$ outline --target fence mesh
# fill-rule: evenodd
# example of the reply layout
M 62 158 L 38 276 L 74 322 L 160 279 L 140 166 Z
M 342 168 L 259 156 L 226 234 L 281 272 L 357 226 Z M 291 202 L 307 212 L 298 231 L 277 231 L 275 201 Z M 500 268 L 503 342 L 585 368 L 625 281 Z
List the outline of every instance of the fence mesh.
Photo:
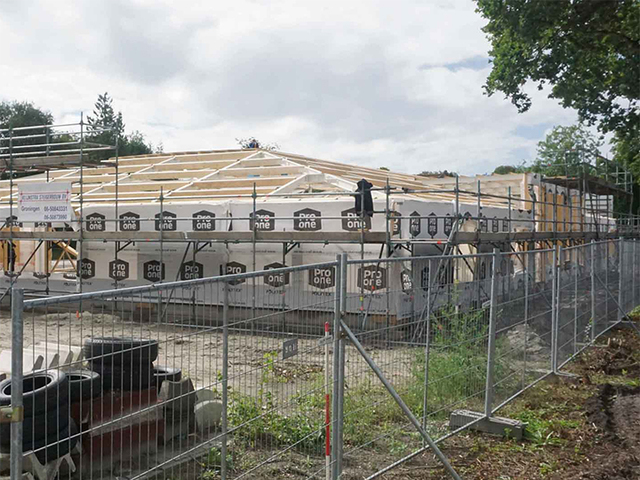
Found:
M 491 415 L 527 388 L 561 368 L 640 303 L 640 252 L 635 241 L 619 240 L 548 250 L 496 251 L 479 254 L 338 261 L 111 291 L 27 300 L 15 317 L 22 327 L 24 371 L 0 383 L 0 406 L 11 403 L 11 382 L 22 379 L 24 412 L 21 443 L 25 470 L 38 471 L 37 464 L 56 464 L 60 478 L 147 478 L 324 478 L 330 469 L 332 478 L 353 468 L 359 476 L 375 477 L 428 447 L 426 441 L 378 376 L 383 376 L 426 433 L 437 442 Z M 11 431 L 4 423 L 0 429 L 0 467 L 6 470 Z M 335 329 L 341 320 L 364 348 L 364 354 Z M 3 328 L 8 332 L 11 319 L 2 311 Z M 3 348 L 11 347 L 11 338 L 2 338 Z M 327 438 L 332 458 L 327 461 Z
M 45 357 L 38 376 L 55 379 L 96 372 L 101 376 L 97 384 L 85 379 L 77 384 L 88 391 L 75 394 L 67 381 L 48 385 L 44 392 L 50 412 L 44 421 L 58 423 L 41 429 L 37 423 L 39 412 L 25 402 L 25 421 L 24 448 L 43 460 L 53 447 L 52 459 L 71 451 L 82 453 L 76 466 L 81 475 L 100 478 L 115 475 L 135 478 L 153 473 L 178 478 L 196 478 L 202 474 L 219 475 L 224 463 L 226 478 L 251 478 L 286 465 L 291 454 L 304 458 L 319 458 L 319 463 L 307 462 L 303 470 L 310 476 L 324 465 L 325 437 L 325 346 L 319 343 L 328 321 L 333 322 L 335 297 L 335 262 L 172 284 L 27 302 L 23 313 L 25 354 Z M 307 288 L 319 273 L 334 279 L 319 288 Z M 172 385 L 180 376 L 183 381 Z

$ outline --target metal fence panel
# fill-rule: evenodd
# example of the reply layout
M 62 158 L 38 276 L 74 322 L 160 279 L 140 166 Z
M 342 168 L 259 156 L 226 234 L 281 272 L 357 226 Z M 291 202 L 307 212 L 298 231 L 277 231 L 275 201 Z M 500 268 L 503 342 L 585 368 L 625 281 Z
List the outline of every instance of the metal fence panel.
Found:
M 349 262 L 347 279 L 347 305 L 358 307 L 349 309 L 345 320 L 401 398 L 432 438 L 441 439 L 449 434 L 449 416 L 453 410 L 462 408 L 480 410 L 484 409 L 487 366 L 487 359 L 491 278 L 491 255 L 430 257 Z M 351 464 L 376 452 L 377 463 L 383 470 L 425 448 L 425 441 L 357 352 L 347 344 L 345 357 L 344 440 L 344 454 Z M 374 309 L 374 305 L 390 307 L 386 310 Z M 373 476 L 375 469 L 367 473 Z M 400 281 L 390 282 L 395 277 Z
M 554 252 L 547 250 L 542 251 L 527 251 L 498 254 L 500 268 L 497 273 L 498 282 L 504 286 L 497 293 L 496 328 L 496 355 L 494 365 L 494 387 L 495 394 L 494 409 L 511 399 L 519 392 L 545 376 L 553 369 L 553 354 L 551 346 L 555 334 L 553 330 L 557 274 L 551 267 L 554 257 Z
M 14 290 L 12 330 L 15 350 L 12 381 L 0 385 L 0 403 L 10 394 L 24 402 L 24 420 L 0 429 L 0 454 L 12 440 L 31 453 L 12 455 L 12 469 L 37 470 L 36 464 L 53 461 L 64 475 L 75 469 L 76 478 L 149 477 L 238 479 L 291 474 L 308 478 L 335 478 L 353 468 L 368 478 L 376 477 L 448 437 L 493 414 L 525 390 L 560 369 L 640 303 L 640 251 L 635 240 L 617 240 L 546 250 L 507 250 L 468 255 L 349 260 L 343 254 L 338 261 L 101 292 L 20 301 L 21 290 Z M 460 423 L 450 421 L 460 411 L 476 413 Z M 11 320 L 4 314 L 3 325 L 8 330 Z M 171 383 L 179 373 L 186 382 Z M 337 332 L 341 321 L 350 329 Z M 17 359 L 25 361 L 24 375 Z
M 310 281 L 320 268 L 328 275 L 336 270 L 337 262 L 326 263 L 152 286 L 26 301 L 23 314 L 25 352 L 45 356 L 45 362 L 35 381 L 43 384 L 47 409 L 44 428 L 37 423 L 42 415 L 39 405 L 25 405 L 24 433 L 31 441 L 23 446 L 43 462 L 60 457 L 70 450 L 82 477 L 99 478 L 117 476 L 141 478 L 160 474 L 175 478 L 195 478 L 202 475 L 221 475 L 228 479 L 251 478 L 292 464 L 310 477 L 325 471 L 327 365 L 331 364 L 324 341 L 325 323 L 333 321 L 336 287 L 325 282 L 320 289 Z M 75 392 L 62 377 L 76 377 L 79 369 L 102 374 L 97 383 L 81 382 L 82 392 Z M 179 371 L 185 382 L 169 383 Z M 244 286 L 254 281 L 260 286 L 255 290 Z M 158 386 L 163 375 L 167 380 Z

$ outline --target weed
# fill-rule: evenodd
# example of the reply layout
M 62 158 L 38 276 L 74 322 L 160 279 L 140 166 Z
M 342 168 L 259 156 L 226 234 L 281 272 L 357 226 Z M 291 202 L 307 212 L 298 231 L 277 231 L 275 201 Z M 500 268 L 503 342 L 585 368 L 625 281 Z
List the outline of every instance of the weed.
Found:
M 409 447 L 406 442 L 392 438 L 389 442 L 389 451 L 392 455 L 397 456 L 404 456 L 406 453 Z
M 207 458 L 207 462 L 206 464 L 209 469 L 213 468 L 219 470 L 221 466 L 222 462 L 222 454 L 221 450 L 217 447 L 212 447 L 209 452 Z M 226 456 L 226 463 L 228 469 L 233 470 L 233 455 L 228 452 Z
M 486 382 L 487 354 L 486 336 L 488 331 L 488 323 L 483 310 L 468 312 L 460 312 L 454 306 L 450 305 L 440 309 L 432 325 L 432 342 L 430 350 L 428 376 L 428 413 L 443 411 L 441 415 L 447 415 L 450 406 L 458 404 L 465 399 L 470 408 L 478 407 L 484 393 L 484 387 Z M 424 394 L 425 370 L 425 356 L 423 351 L 417 350 L 412 372 L 415 380 L 413 385 L 409 387 L 412 397 L 422 398 Z M 494 364 L 494 379 L 499 380 L 507 376 L 508 369 L 501 353 L 504 349 L 503 342 L 499 339 L 496 343 L 496 360 Z M 414 414 L 423 415 L 422 400 L 413 402 L 415 406 Z M 510 386 L 503 382 L 500 387 L 506 390 Z
M 524 410 L 516 416 L 519 420 L 527 424 L 525 430 L 525 438 L 537 446 L 558 445 L 563 445 L 566 441 L 559 437 L 559 432 L 563 429 L 578 428 L 579 422 L 572 420 L 559 420 L 549 419 L 549 413 L 542 410 Z
M 539 471 L 542 476 L 545 476 L 551 473 L 552 473 L 558 469 L 558 464 L 555 460 L 549 463 L 544 462 L 540 464 L 540 466 Z
M 263 359 L 264 362 L 262 370 L 262 382 L 264 383 L 268 382 L 270 378 L 274 378 L 277 382 L 279 379 L 276 370 L 276 363 L 278 359 L 278 351 L 276 350 L 264 352 Z
M 248 447 L 257 448 L 264 446 L 290 446 L 309 454 L 321 454 L 324 440 L 324 410 L 323 373 L 312 374 L 305 386 L 305 392 L 289 397 L 287 405 L 280 405 L 277 398 L 269 391 L 268 382 L 281 381 L 277 363 L 278 351 L 264 352 L 261 385 L 255 397 L 235 392 L 231 392 L 228 416 L 235 440 Z M 452 405 L 481 408 L 486 377 L 488 319 L 484 309 L 463 313 L 453 305 L 440 308 L 432 323 L 430 356 L 429 361 L 428 414 L 440 424 L 448 414 Z M 383 385 L 373 378 L 366 376 L 345 387 L 343 432 L 345 445 L 381 448 L 401 456 L 415 446 L 421 445 L 423 439 L 410 428 L 407 418 Z M 424 347 L 414 348 L 415 353 L 410 375 L 395 383 L 394 387 L 417 418 L 424 416 L 425 372 Z M 507 369 L 497 354 L 496 379 L 502 378 Z M 502 349 L 501 343 L 497 341 L 497 352 Z
M 197 480 L 214 480 L 219 478 L 222 462 L 222 451 L 217 447 L 212 447 L 209 451 L 206 462 L 202 463 L 201 466 L 203 469 L 199 475 Z M 228 470 L 233 470 L 234 466 L 234 461 L 232 453 L 228 452 L 226 458 L 226 462 Z
M 290 446 L 295 445 L 299 449 L 321 453 L 323 434 L 322 409 L 316 412 L 308 405 L 298 402 L 293 402 L 305 407 L 296 409 L 290 414 L 283 414 L 271 392 L 261 390 L 258 396 L 254 397 L 235 392 L 231 396 L 228 416 L 231 427 L 235 430 L 234 437 L 249 446 L 253 447 L 264 445 Z

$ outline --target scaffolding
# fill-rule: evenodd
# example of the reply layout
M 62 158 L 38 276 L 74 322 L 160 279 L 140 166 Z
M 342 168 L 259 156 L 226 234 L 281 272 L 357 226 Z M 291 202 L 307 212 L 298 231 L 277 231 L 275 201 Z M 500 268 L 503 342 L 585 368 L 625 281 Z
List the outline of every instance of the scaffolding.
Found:
M 0 153 L 4 180 L 0 181 L 0 206 L 7 214 L 1 232 L 6 292 L 24 274 L 34 257 L 44 255 L 44 269 L 32 273 L 42 288 L 32 288 L 32 293 L 51 294 L 50 277 L 57 271 L 81 293 L 87 274 L 86 244 L 106 243 L 113 252 L 111 264 L 118 266 L 131 245 L 157 244 L 156 273 L 145 277 L 146 283 L 170 279 L 163 268 L 167 256 L 177 243 L 185 246 L 176 279 L 183 277 L 184 264 L 197 271 L 199 253 L 213 245 L 251 245 L 251 269 L 259 270 L 256 257 L 257 244 L 281 245 L 280 265 L 288 265 L 292 252 L 306 244 L 359 246 L 359 258 L 456 253 L 475 253 L 498 247 L 504 251 L 519 251 L 580 244 L 593 240 L 639 235 L 640 223 L 637 216 L 613 210 L 613 198 L 632 197 L 633 176 L 621 167 L 599 157 L 595 163 L 574 163 L 561 175 L 546 177 L 537 173 L 442 178 L 407 175 L 276 151 L 245 149 L 181 152 L 119 157 L 117 139 L 106 129 L 89 128 L 82 118 L 78 124 L 45 125 L 0 131 Z M 70 182 L 75 219 L 64 224 L 21 221 L 14 211 L 21 186 L 55 182 Z M 352 201 L 355 195 L 361 195 L 362 204 L 367 194 L 372 194 L 376 223 L 364 210 L 346 209 L 327 215 L 308 208 L 277 216 L 267 206 L 280 202 L 309 206 L 313 202 L 329 206 Z M 196 212 L 192 206 L 209 202 L 230 202 L 242 212 L 233 216 L 230 207 L 215 214 L 205 210 Z M 364 178 L 372 184 L 371 190 L 354 193 L 357 181 Z M 110 276 L 116 289 L 128 278 L 116 272 Z M 191 210 L 181 216 L 168 209 L 189 204 Z M 321 221 L 342 227 L 323 229 L 312 226 Z M 427 207 L 407 213 L 411 203 Z M 145 215 L 132 211 L 144 207 Z M 469 267 L 479 276 L 479 266 Z

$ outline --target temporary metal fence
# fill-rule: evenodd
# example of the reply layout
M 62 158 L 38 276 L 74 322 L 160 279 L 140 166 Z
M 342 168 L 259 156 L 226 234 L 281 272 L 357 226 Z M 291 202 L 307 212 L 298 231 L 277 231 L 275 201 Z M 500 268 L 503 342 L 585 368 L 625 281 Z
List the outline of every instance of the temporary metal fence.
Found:
M 607 330 L 620 323 L 640 301 L 640 251 L 635 240 L 620 240 L 564 248 L 466 255 L 350 260 L 344 253 L 331 262 L 124 289 L 24 300 L 22 290 L 13 289 L 11 320 L 2 317 L 3 332 L 11 332 L 12 360 L 11 377 L 1 384 L 0 470 L 10 469 L 14 480 L 25 470 L 44 480 L 57 472 L 60 478 L 257 478 L 339 478 L 352 470 L 371 479 L 432 448 L 453 478 L 459 478 L 436 444 L 486 419 L 531 386 L 557 372 Z M 100 380 L 88 378 L 70 388 L 61 377 L 73 378 L 79 368 L 102 373 Z M 330 279 L 323 289 L 308 289 L 310 277 L 320 275 Z M 241 288 L 245 282 L 256 282 L 257 289 Z M 179 369 L 183 381 L 173 383 Z

